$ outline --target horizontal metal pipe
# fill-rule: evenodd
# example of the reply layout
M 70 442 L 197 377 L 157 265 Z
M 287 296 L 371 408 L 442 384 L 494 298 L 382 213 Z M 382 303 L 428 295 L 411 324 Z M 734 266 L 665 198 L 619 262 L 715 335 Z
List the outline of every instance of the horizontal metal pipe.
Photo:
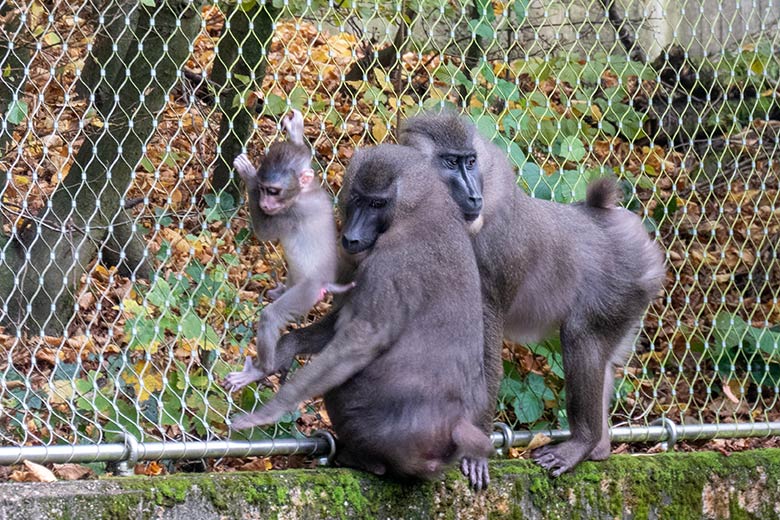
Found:
M 262 441 L 236 441 L 138 442 L 137 447 L 137 460 L 188 459 L 227 457 L 286 455 L 301 454 L 311 456 L 327 454 L 330 447 L 326 439 L 317 436 L 307 438 L 287 438 Z M 128 460 L 131 456 L 131 450 L 128 445 L 119 443 L 107 444 L 0 447 L 0 465 L 8 465 L 18 463 L 24 460 L 41 463 L 92 462 Z
M 0 465 L 7 465 L 19 463 L 23 460 L 40 463 L 94 462 L 123 460 L 126 456 L 127 449 L 124 444 L 90 444 L 88 445 L 65 445 L 0 447 Z
M 672 427 L 677 441 L 684 440 L 709 440 L 719 438 L 738 438 L 780 436 L 780 422 L 750 423 L 722 424 L 687 424 L 683 425 L 675 424 L 669 421 L 667 427 L 661 424 L 646 426 L 635 426 L 617 427 L 610 430 L 611 441 L 627 443 L 658 442 L 669 440 Z M 527 431 L 513 432 L 512 446 L 518 447 L 527 446 L 535 435 L 539 433 L 551 438 L 553 442 L 560 442 L 568 439 L 571 435 L 569 430 L 542 430 L 538 431 Z M 494 433 L 492 437 L 495 446 L 501 446 L 503 438 L 500 433 Z
M 329 454 L 329 443 L 327 439 L 317 436 L 305 438 L 286 438 L 258 441 L 222 441 L 150 442 L 77 445 L 29 446 L 0 446 L 0 465 L 16 464 L 24 460 L 40 463 L 97 462 L 129 460 L 133 455 L 138 460 L 185 459 L 303 454 L 311 457 Z M 734 438 L 780 436 L 780 422 L 724 424 L 695 424 L 677 425 L 668 421 L 664 424 L 620 427 L 610 429 L 612 442 L 653 442 L 689 440 L 708 440 L 718 438 Z M 515 447 L 527 446 L 538 432 L 551 438 L 554 443 L 570 438 L 569 430 L 544 430 L 540 431 L 512 431 L 511 445 Z M 495 432 L 490 436 L 495 447 L 503 447 L 506 433 Z

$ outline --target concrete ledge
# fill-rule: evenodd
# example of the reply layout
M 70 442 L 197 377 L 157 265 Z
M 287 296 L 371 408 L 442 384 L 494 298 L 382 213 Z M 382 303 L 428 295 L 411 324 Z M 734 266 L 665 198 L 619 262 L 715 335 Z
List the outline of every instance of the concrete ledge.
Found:
M 491 466 L 493 484 L 487 492 L 476 496 L 466 487 L 464 479 L 453 471 L 441 482 L 406 485 L 384 481 L 365 474 L 343 469 L 300 470 L 260 473 L 178 475 L 154 478 L 136 477 L 47 484 L 0 484 L 0 519 L 97 518 L 231 519 L 388 518 L 457 518 L 570 519 L 657 518 L 661 519 L 780 518 L 780 450 L 766 449 L 733 454 L 729 458 L 712 452 L 645 456 L 616 456 L 603 463 L 583 463 L 575 472 L 553 480 L 528 461 L 494 461 Z

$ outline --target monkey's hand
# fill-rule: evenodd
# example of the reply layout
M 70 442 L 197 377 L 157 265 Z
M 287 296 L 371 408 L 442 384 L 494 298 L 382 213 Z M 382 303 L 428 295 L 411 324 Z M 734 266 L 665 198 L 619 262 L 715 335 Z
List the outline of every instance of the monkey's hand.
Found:
M 223 385 L 228 391 L 232 393 L 237 391 L 249 384 L 262 379 L 267 376 L 267 374 L 255 366 L 251 356 L 247 356 L 245 362 L 243 370 L 239 372 L 230 372 L 225 378 Z
M 470 486 L 476 491 L 486 490 L 490 482 L 487 457 L 464 457 L 461 462 L 461 471 L 469 480 Z
M 234 159 L 233 163 L 234 169 L 238 172 L 240 176 L 245 182 L 254 175 L 255 175 L 256 171 L 254 167 L 246 154 L 240 154 Z
M 245 429 L 256 426 L 264 426 L 278 422 L 287 410 L 274 399 L 255 412 L 247 414 L 242 414 L 235 417 L 231 422 L 231 428 L 237 430 Z
M 303 136 L 304 132 L 304 120 L 300 111 L 293 109 L 289 114 L 285 115 L 282 121 L 282 126 L 290 140 L 300 144 L 304 144 L 304 140 Z

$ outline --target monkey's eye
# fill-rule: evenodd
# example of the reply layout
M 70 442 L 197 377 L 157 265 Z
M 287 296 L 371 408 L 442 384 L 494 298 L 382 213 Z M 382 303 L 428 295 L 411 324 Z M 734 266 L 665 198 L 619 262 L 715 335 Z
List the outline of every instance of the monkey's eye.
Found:
M 267 195 L 275 197 L 280 195 L 281 193 L 281 189 L 277 188 L 266 188 L 265 190 Z
M 442 156 L 442 161 L 445 167 L 451 169 L 455 169 L 457 166 L 458 161 L 456 157 L 454 156 L 449 155 L 447 156 Z
M 383 199 L 374 199 L 370 201 L 369 206 L 374 209 L 380 209 L 385 207 L 387 203 L 387 201 Z
M 473 169 L 475 165 L 476 161 L 476 157 L 474 156 L 469 156 L 464 159 L 465 165 L 467 169 Z

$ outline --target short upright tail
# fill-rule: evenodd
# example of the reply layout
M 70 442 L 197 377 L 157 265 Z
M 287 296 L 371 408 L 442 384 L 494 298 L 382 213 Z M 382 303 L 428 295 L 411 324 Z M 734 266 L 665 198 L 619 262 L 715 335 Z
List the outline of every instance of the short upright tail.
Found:
M 586 195 L 585 204 L 590 207 L 608 209 L 616 207 L 622 198 L 622 191 L 614 178 L 609 177 L 605 177 L 594 180 L 588 185 Z

